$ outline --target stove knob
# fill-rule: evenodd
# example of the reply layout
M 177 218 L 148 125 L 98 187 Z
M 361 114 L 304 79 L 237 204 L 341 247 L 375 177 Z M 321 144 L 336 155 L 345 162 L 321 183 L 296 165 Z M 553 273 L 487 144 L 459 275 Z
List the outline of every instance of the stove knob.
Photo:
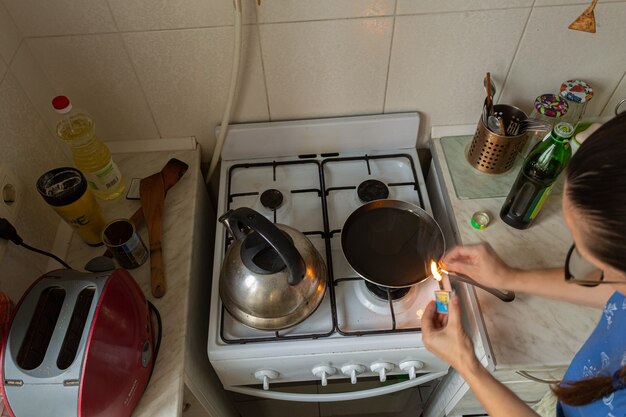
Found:
M 416 360 L 407 360 L 409 361 L 404 361 L 399 364 L 400 369 L 403 371 L 407 372 L 409 375 L 410 380 L 415 379 L 417 370 L 421 369 L 424 367 L 424 363 L 420 361 Z
M 381 383 L 386 381 L 386 376 L 387 372 L 391 372 L 394 368 L 394 364 L 386 362 L 374 362 L 370 367 L 371 371 L 375 373 L 379 373 Z
M 366 371 L 366 367 L 362 365 L 356 364 L 350 364 L 342 366 L 341 370 L 344 375 L 349 376 L 350 376 L 351 382 L 352 384 L 356 384 L 357 380 L 357 375 L 362 373 Z
M 321 382 L 322 386 L 326 386 L 327 384 L 327 376 L 331 376 L 335 374 L 336 372 L 336 368 L 325 365 L 321 365 L 313 368 L 312 371 L 313 375 L 319 378 L 321 378 Z
M 271 370 L 259 370 L 254 373 L 254 375 L 257 380 L 261 380 L 263 383 L 263 389 L 265 390 L 269 390 L 269 381 L 277 378 L 279 374 L 275 371 Z

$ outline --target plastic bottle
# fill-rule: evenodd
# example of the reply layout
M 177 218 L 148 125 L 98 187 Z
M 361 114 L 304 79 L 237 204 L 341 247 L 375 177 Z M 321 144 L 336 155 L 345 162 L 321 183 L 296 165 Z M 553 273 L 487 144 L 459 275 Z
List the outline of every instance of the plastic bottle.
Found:
M 568 141 L 574 131 L 573 125 L 566 122 L 558 122 L 548 137 L 536 145 L 525 160 L 516 180 L 500 212 L 500 216 L 505 223 L 517 229 L 526 229 L 531 225 L 549 194 L 553 184 L 565 167 L 571 156 L 571 149 Z
M 72 111 L 72 106 L 67 96 L 57 96 L 52 101 L 55 111 L 64 116 L 57 124 L 56 135 L 71 146 L 75 165 L 85 176 L 94 194 L 104 200 L 114 199 L 123 193 L 125 186 L 122 174 L 112 158 L 109 148 L 95 136 L 95 125 L 93 119 L 87 114 L 76 110 Z
M 585 140 L 603 125 L 600 123 L 594 123 L 590 124 L 582 129 L 579 128 L 583 125 L 583 121 L 577 125 L 576 129 L 575 134 L 570 141 L 572 151 L 572 155 L 575 154 Z

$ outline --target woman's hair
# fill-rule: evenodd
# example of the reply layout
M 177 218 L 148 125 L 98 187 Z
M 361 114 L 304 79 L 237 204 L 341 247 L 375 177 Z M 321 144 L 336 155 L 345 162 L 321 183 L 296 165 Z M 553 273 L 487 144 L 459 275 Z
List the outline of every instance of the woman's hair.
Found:
M 566 192 L 569 200 L 578 212 L 585 216 L 585 240 L 587 248 L 595 258 L 619 271 L 626 273 L 626 257 L 624 253 L 626 238 L 626 113 L 622 113 L 605 124 L 587 139 L 570 161 L 566 169 Z M 608 395 L 626 384 L 626 365 L 612 375 L 603 375 L 577 381 L 564 381 L 552 389 L 560 401 L 566 404 L 577 406 L 590 403 Z

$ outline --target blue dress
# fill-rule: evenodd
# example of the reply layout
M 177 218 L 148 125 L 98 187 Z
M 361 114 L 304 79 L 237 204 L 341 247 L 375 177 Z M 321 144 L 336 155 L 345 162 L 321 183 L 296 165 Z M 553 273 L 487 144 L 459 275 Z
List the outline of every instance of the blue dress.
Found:
M 606 304 L 600 321 L 588 339 L 575 356 L 563 378 L 564 381 L 573 381 L 600 375 L 610 376 L 626 364 L 626 297 L 619 292 L 615 292 L 609 299 Z M 574 407 L 559 403 L 557 405 L 557 417 L 578 417 L 582 416 L 605 417 L 626 417 L 626 389 L 615 392 L 608 396 L 584 406 Z

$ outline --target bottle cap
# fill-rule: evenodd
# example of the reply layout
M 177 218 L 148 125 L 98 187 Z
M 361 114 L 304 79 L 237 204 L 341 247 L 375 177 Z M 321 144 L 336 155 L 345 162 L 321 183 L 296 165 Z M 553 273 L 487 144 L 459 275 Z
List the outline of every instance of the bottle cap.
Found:
M 65 114 L 71 111 L 72 110 L 72 106 L 70 101 L 68 97 L 64 96 L 60 95 L 62 96 L 57 96 L 53 98 L 52 103 L 53 107 L 57 113 L 61 114 Z
M 570 80 L 563 82 L 560 88 L 560 95 L 564 98 L 573 102 L 580 103 L 585 103 L 591 100 L 593 96 L 593 90 L 589 84 L 584 81 L 580 80 Z
M 562 98 L 553 94 L 544 94 L 537 97 L 534 104 L 537 112 L 548 117 L 560 117 L 564 116 L 567 112 L 569 107 L 568 103 Z
M 574 132 L 574 128 L 570 123 L 564 122 L 558 122 L 554 128 L 554 132 L 561 138 L 567 139 L 571 137 L 572 136 Z
M 488 213 L 483 211 L 478 211 L 473 214 L 471 220 L 470 224 L 471 222 L 472 227 L 478 230 L 482 230 L 486 228 L 490 222 L 490 217 Z

